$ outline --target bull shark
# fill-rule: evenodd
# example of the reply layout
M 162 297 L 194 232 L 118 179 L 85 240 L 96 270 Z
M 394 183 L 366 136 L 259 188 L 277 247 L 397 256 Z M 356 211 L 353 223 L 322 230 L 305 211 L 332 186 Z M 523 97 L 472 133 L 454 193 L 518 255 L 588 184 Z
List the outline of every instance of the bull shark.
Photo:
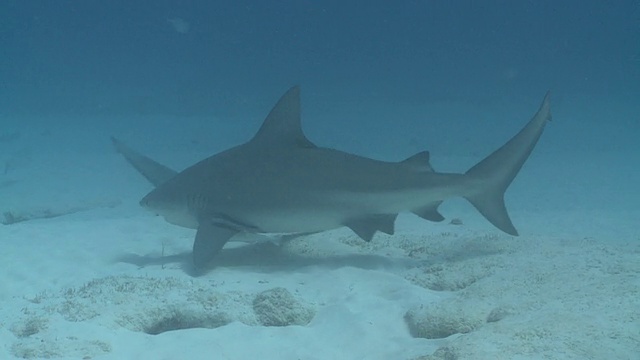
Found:
M 549 93 L 545 96 L 536 114 L 520 131 L 502 146 L 464 173 L 444 173 L 434 171 L 429 162 L 429 152 L 424 151 L 399 162 L 380 161 L 316 145 L 305 136 L 301 124 L 300 90 L 297 86 L 288 90 L 273 108 L 254 137 L 248 142 L 213 155 L 180 172 L 175 171 L 133 150 L 117 139 L 111 138 L 117 151 L 150 182 L 156 187 L 139 202 L 142 206 L 164 217 L 169 223 L 197 230 L 193 247 L 193 262 L 196 269 L 201 269 L 211 262 L 229 240 L 239 233 L 276 233 L 299 234 L 315 233 L 346 226 L 367 243 L 378 232 L 392 235 L 397 214 L 408 211 L 424 219 L 437 222 L 445 219 L 437 209 L 444 200 L 454 197 L 464 197 L 492 224 L 501 231 L 514 236 L 518 235 L 505 207 L 504 193 L 535 147 L 547 122 L 551 120 Z

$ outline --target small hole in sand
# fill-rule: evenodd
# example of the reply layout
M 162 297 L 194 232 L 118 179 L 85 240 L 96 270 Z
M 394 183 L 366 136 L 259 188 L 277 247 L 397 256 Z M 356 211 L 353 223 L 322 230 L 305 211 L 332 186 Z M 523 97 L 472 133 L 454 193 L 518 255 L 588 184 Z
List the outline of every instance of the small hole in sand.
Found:
M 152 335 L 157 335 L 165 332 L 188 329 L 199 328 L 216 328 L 228 324 L 229 320 L 222 314 L 214 314 L 187 312 L 174 311 L 168 315 L 151 322 L 142 329 L 143 332 Z

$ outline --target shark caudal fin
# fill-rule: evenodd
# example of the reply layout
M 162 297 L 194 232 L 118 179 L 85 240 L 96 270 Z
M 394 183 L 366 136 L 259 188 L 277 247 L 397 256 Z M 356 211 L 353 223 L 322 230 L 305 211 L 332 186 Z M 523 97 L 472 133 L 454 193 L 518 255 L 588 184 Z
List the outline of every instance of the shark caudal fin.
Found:
M 547 122 L 551 120 L 549 93 L 547 93 L 537 113 L 527 124 L 524 128 L 504 145 L 467 171 L 466 175 L 480 184 L 473 193 L 464 197 L 473 204 L 486 219 L 499 229 L 511 235 L 517 236 L 518 233 L 511 221 L 507 212 L 504 201 L 504 193 L 531 153 L 542 133 Z
M 142 175 L 151 183 L 156 187 L 167 181 L 176 175 L 177 175 L 177 172 L 159 163 L 154 160 L 135 151 L 130 148 L 122 142 L 114 137 L 111 137 L 111 141 L 118 152 L 123 155 L 126 160 Z

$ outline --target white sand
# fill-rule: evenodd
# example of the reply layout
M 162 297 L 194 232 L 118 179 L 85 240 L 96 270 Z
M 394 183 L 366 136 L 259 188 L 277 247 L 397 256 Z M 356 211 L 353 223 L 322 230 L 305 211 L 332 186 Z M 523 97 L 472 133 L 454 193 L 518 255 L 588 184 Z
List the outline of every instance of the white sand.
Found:
M 625 160 L 634 154 L 562 155 L 542 151 L 532 158 L 506 196 L 512 216 L 522 235 L 516 238 L 504 236 L 485 222 L 470 206 L 460 201 L 447 202 L 442 210 L 448 218 L 462 218 L 463 225 L 431 224 L 409 215 L 400 216 L 394 237 L 379 235 L 370 243 L 364 243 L 346 229 L 296 239 L 279 247 L 268 242 L 245 246 L 233 244 L 217 258 L 220 266 L 197 278 L 182 269 L 189 262 L 193 231 L 173 226 L 137 207 L 137 201 L 149 188 L 116 153 L 98 152 L 50 154 L 34 146 L 42 141 L 21 139 L 2 145 L 19 159 L 0 180 L 1 211 L 38 214 L 83 210 L 69 215 L 0 226 L 0 262 L 3 270 L 0 285 L 0 358 L 207 359 L 640 359 L 640 236 L 637 186 L 640 176 Z M 255 302 L 257 294 L 276 288 L 286 289 L 268 314 L 296 310 L 284 319 L 302 325 L 266 326 Z M 434 154 L 434 162 L 462 170 L 476 159 L 448 159 Z M 17 143 L 26 140 L 31 156 L 20 152 Z M 153 335 L 145 333 L 174 327 L 185 328 Z

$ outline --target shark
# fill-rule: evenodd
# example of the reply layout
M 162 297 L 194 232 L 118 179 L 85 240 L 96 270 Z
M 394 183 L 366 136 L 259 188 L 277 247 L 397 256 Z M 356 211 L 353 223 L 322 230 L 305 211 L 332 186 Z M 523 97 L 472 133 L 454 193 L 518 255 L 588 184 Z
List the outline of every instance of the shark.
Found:
M 364 241 L 371 241 L 377 232 L 394 235 L 396 218 L 400 212 L 410 212 L 428 221 L 439 222 L 445 218 L 437 209 L 443 201 L 455 197 L 465 198 L 497 229 L 514 236 L 518 235 L 505 206 L 504 194 L 532 152 L 551 117 L 550 96 L 547 92 L 537 112 L 512 138 L 464 173 L 436 172 L 430 164 L 430 153 L 424 151 L 398 162 L 382 161 L 316 145 L 306 137 L 302 129 L 300 91 L 295 85 L 283 95 L 272 109 L 255 135 L 249 141 L 216 154 L 178 172 L 130 148 L 118 139 L 111 137 L 115 148 L 129 163 L 153 185 L 154 189 L 141 199 L 140 205 L 163 217 L 169 223 L 196 230 L 193 246 L 193 264 L 197 270 L 212 264 L 216 256 L 230 239 L 239 234 L 291 234 L 295 236 L 321 232 L 346 226 Z

